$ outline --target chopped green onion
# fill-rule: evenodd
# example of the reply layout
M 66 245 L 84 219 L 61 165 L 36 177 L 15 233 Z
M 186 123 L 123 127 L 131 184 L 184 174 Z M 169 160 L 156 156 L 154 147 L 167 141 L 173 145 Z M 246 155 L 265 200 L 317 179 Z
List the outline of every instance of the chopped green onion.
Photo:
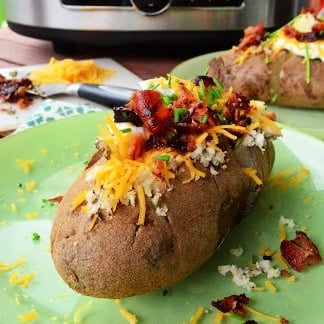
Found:
M 209 69 L 210 67 L 208 65 L 204 74 L 207 75 L 208 75 Z
M 208 115 L 203 115 L 201 119 L 201 123 L 204 124 L 206 124 L 208 120 Z
M 181 115 L 185 114 L 187 111 L 187 109 L 183 108 L 176 108 L 173 113 L 174 117 L 173 115 L 174 122 L 176 122 L 176 123 L 180 121 Z
M 305 75 L 306 79 L 306 84 L 310 84 L 311 80 L 311 62 L 309 52 L 309 48 L 307 42 L 305 45 L 305 59 L 306 71 Z
M 224 90 L 224 86 L 223 85 L 218 79 L 219 78 L 213 77 L 213 80 L 216 86 L 222 91 Z
M 198 96 L 199 94 L 199 99 L 203 101 L 205 100 L 206 94 L 207 93 L 205 85 L 203 80 L 200 80 L 199 83 L 199 89 Z
M 270 57 L 267 53 L 264 59 L 264 62 L 265 64 L 269 64 L 270 62 Z
M 238 139 L 235 144 L 235 148 L 239 147 L 243 142 L 243 137 L 242 137 L 238 138 Z
M 32 240 L 35 241 L 39 241 L 40 239 L 40 235 L 37 233 L 33 233 L 32 236 Z
M 127 133 L 131 132 L 132 129 L 130 128 L 124 128 L 126 129 L 121 129 L 122 134 L 123 133 Z
M 159 87 L 160 84 L 158 83 L 156 84 L 149 84 L 148 89 L 150 90 L 154 90 Z
M 22 183 L 18 183 L 18 188 L 22 188 L 23 187 Z
M 168 75 L 167 83 L 169 88 L 171 88 L 171 80 L 172 76 L 171 73 L 169 74 Z
M 170 95 L 164 95 L 162 96 L 162 100 L 165 105 L 169 105 L 173 103 L 172 102 L 176 99 L 176 95 L 174 94 Z
M 278 93 L 274 93 L 271 99 L 271 103 L 275 103 L 277 101 L 278 97 Z
M 166 154 L 160 154 L 162 155 L 157 155 L 155 158 L 155 159 L 160 161 L 164 161 L 166 162 L 170 160 L 170 156 Z

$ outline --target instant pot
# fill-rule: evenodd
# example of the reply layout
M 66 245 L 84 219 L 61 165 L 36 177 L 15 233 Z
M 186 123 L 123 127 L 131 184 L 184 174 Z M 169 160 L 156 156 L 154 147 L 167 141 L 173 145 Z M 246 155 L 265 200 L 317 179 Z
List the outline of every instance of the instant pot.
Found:
M 274 29 L 289 21 L 306 5 L 306 1 L 282 0 L 162 0 L 5 0 L 5 7 L 6 19 L 10 28 L 16 32 L 28 36 L 53 41 L 57 48 L 62 45 L 80 43 L 98 45 L 163 43 L 178 46 L 188 43 L 199 45 L 210 41 L 214 49 L 226 48 L 232 44 L 236 43 L 241 36 L 244 28 L 262 21 L 267 29 Z

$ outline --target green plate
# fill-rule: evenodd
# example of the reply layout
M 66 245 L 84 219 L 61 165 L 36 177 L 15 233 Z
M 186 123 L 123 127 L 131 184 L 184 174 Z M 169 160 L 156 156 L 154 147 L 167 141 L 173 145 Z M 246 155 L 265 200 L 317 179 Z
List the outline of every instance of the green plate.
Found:
M 277 116 L 278 122 L 287 126 L 292 127 L 324 140 L 324 109 L 308 109 L 298 108 L 282 107 L 274 105 L 268 105 L 268 109 L 275 112 Z M 224 51 L 209 53 L 189 59 L 181 63 L 174 68 L 170 73 L 182 78 L 189 79 L 197 75 L 207 74 L 206 73 L 209 61 L 216 57 L 221 55 Z
M 194 274 L 168 289 L 136 297 L 119 300 L 99 299 L 82 296 L 69 289 L 58 275 L 53 265 L 49 251 L 49 235 L 56 206 L 46 204 L 43 200 L 63 194 L 75 178 L 93 151 L 93 143 L 98 131 L 98 125 L 104 122 L 104 113 L 94 113 L 49 123 L 8 137 L 0 141 L 0 313 L 0 323 L 21 323 L 17 316 L 29 314 L 34 309 L 38 316 L 31 323 L 128 323 L 119 310 L 123 308 L 136 315 L 139 323 L 188 323 L 199 307 L 206 309 L 198 323 L 213 323 L 218 311 L 211 306 L 211 301 L 233 294 L 246 293 L 251 299 L 251 307 L 266 314 L 285 317 L 293 323 L 324 323 L 323 294 L 324 267 L 319 265 L 309 267 L 302 273 L 291 271 L 297 279 L 293 283 L 284 278 L 271 279 L 278 292 L 272 293 L 267 290 L 248 292 L 234 284 L 229 276 L 221 276 L 216 268 L 220 265 L 233 264 L 244 267 L 249 265 L 253 257 L 261 258 L 259 252 L 264 246 L 278 251 L 280 243 L 278 225 L 280 215 L 294 220 L 297 226 L 293 229 L 287 228 L 288 239 L 293 239 L 295 230 L 306 228 L 309 236 L 317 245 L 320 251 L 324 252 L 323 219 L 324 199 L 324 143 L 310 136 L 290 129 L 284 130 L 283 138 L 275 142 L 277 156 L 273 173 L 284 171 L 286 179 L 279 185 L 273 180 L 268 182 L 257 205 L 245 219 L 235 227 L 212 258 Z M 35 275 L 27 287 L 8 282 L 15 272 L 19 278 L 31 273 Z M 11 264 L 24 255 L 25 263 L 13 269 L 3 272 L 3 264 Z M 17 159 L 34 161 L 29 173 L 24 172 Z M 244 254 L 239 257 L 232 255 L 229 250 L 243 246 Z M 254 279 L 258 287 L 264 287 L 265 274 Z M 311 171 L 310 175 L 300 178 L 305 167 Z M 238 323 L 237 319 L 225 318 L 223 323 Z M 39 240 L 33 240 L 33 232 L 41 235 Z M 255 317 L 258 323 L 268 323 L 263 320 Z

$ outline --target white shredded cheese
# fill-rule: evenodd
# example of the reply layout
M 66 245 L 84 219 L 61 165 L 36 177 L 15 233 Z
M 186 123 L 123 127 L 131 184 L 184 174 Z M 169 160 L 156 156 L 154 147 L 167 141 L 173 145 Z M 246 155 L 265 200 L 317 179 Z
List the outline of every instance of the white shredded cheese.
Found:
M 253 290 L 257 285 L 250 279 L 257 276 L 263 273 L 266 274 L 268 279 L 280 277 L 280 268 L 274 268 L 270 260 L 262 260 L 255 263 L 255 269 L 243 268 L 233 265 L 224 265 L 218 266 L 218 270 L 220 274 L 224 276 L 228 274 L 232 274 L 232 281 L 237 285 L 249 291 Z
M 293 219 L 289 219 L 283 216 L 280 216 L 280 218 L 279 222 L 284 225 L 290 228 L 294 228 L 296 225 Z

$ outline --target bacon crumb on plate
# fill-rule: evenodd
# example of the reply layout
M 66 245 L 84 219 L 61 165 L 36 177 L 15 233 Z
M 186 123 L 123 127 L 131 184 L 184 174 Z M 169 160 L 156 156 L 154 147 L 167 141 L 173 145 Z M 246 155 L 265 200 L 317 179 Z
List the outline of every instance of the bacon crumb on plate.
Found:
M 308 236 L 304 232 L 300 231 L 296 231 L 296 237 L 292 240 L 288 240 L 286 239 L 281 242 L 281 252 L 283 256 L 291 267 L 298 272 L 302 272 L 307 265 L 319 264 L 322 260 L 319 251 L 317 247 Z

